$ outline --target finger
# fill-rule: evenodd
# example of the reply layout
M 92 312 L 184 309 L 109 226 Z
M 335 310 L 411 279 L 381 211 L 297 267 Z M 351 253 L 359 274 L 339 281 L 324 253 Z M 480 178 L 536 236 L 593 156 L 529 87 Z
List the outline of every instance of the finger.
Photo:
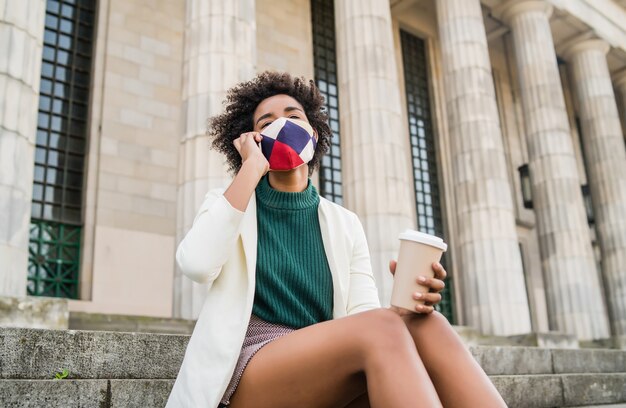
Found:
M 432 268 L 435 274 L 435 277 L 441 280 L 443 280 L 446 278 L 447 274 L 446 270 L 443 267 L 439 262 L 436 262 L 432 264 Z
M 241 144 L 243 146 L 245 145 L 249 138 L 249 133 L 245 133 L 240 136 Z
M 416 312 L 422 314 L 428 314 L 433 312 L 434 311 L 434 307 L 433 306 L 423 305 L 416 305 L 415 308 Z
M 417 283 L 423 286 L 429 287 L 431 289 L 436 292 L 438 292 L 444 289 L 445 287 L 445 283 L 441 280 L 434 278 L 427 278 L 421 276 L 417 278 Z
M 241 143 L 240 138 L 238 138 L 234 140 L 233 143 L 238 152 L 241 153 Z
M 396 275 L 395 274 L 397 263 L 395 260 L 390 260 L 389 264 L 389 268 L 392 275 Z
M 414 293 L 412 297 L 416 300 L 423 300 L 425 304 L 432 305 L 439 303 L 441 301 L 442 297 L 439 293 Z

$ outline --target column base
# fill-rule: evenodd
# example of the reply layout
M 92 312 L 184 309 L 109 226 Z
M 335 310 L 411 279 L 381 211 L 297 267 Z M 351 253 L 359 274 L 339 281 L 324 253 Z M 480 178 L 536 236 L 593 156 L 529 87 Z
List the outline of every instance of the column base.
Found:
M 613 340 L 614 346 L 617 349 L 626 350 L 626 335 L 615 335 L 617 336 L 613 336 Z
M 484 335 L 474 328 L 467 326 L 453 326 L 465 344 L 469 346 L 521 346 L 528 347 L 578 349 L 580 345 L 575 335 L 558 332 L 532 332 L 524 334 L 507 336 Z
M 0 296 L 0 326 L 7 327 L 40 328 L 61 330 L 68 329 L 69 314 L 68 303 L 67 299 L 62 298 L 33 296 L 17 297 Z
M 509 339 L 520 346 L 535 347 L 548 348 L 571 349 L 576 349 L 580 348 L 580 344 L 575 335 L 552 331 L 547 332 L 532 332 L 522 335 L 508 336 Z
M 615 335 L 609 338 L 581 341 L 581 348 L 588 348 L 593 349 L 598 348 L 607 349 L 619 349 L 626 350 L 626 335 Z

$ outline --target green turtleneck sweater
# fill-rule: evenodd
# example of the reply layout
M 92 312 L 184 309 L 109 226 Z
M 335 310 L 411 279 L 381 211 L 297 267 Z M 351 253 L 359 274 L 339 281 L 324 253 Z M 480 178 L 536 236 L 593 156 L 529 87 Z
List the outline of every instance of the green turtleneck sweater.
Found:
M 332 319 L 333 301 L 333 283 L 323 244 L 318 215 L 319 195 L 309 178 L 307 188 L 301 192 L 283 192 L 272 189 L 266 175 L 260 181 L 256 189 L 258 244 L 255 297 L 252 313 L 268 322 L 285 325 L 296 329 L 320 322 Z

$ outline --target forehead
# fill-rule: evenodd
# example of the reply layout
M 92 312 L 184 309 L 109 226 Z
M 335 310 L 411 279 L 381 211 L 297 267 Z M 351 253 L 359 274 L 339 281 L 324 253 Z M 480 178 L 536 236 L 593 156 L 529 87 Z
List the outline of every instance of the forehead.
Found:
M 274 113 L 278 114 L 283 112 L 287 107 L 296 107 L 304 110 L 301 104 L 294 98 L 288 95 L 282 94 L 278 94 L 267 98 L 260 102 L 255 111 L 253 115 L 255 119 L 262 115 L 269 113 Z

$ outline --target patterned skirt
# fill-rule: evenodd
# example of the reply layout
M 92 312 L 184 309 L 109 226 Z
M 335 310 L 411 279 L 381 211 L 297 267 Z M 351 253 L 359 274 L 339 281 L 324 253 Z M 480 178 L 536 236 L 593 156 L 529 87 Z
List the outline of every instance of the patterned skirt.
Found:
M 230 400 L 236 389 L 247 365 L 256 352 L 260 350 L 263 346 L 276 339 L 295 330 L 295 329 L 282 325 L 267 322 L 252 314 L 235 370 L 225 393 L 222 398 L 220 407 L 229 405 Z

